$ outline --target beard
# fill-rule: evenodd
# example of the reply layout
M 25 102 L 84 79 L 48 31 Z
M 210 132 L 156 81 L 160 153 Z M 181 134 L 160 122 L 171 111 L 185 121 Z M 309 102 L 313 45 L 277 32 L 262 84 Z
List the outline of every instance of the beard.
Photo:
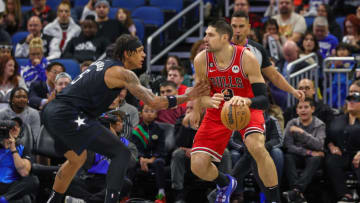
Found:
M 280 10 L 280 14 L 281 14 L 285 15 L 290 13 L 290 10 L 287 8 L 281 8 Z

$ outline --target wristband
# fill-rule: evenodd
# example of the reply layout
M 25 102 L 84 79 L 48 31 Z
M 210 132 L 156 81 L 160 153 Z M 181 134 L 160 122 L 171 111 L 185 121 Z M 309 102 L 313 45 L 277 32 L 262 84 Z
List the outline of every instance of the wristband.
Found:
M 11 151 L 12 154 L 17 153 L 19 152 L 16 150 L 13 151 Z
M 168 102 L 168 109 L 172 108 L 176 106 L 177 106 L 177 100 L 175 96 L 167 96 Z

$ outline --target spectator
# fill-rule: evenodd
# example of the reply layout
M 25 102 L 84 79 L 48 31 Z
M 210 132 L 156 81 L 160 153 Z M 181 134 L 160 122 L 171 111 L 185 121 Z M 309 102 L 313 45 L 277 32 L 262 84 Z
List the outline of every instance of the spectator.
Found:
M 67 73 L 66 72 L 62 72 L 58 74 L 57 73 L 55 80 L 55 90 L 56 94 L 62 91 L 66 86 L 70 84 L 72 80 L 71 76 Z
M 10 202 L 22 202 L 31 203 L 30 195 L 37 193 L 37 189 L 39 185 L 39 181 L 37 177 L 30 175 L 31 167 L 31 149 L 29 149 L 25 146 L 16 142 L 17 138 L 21 137 L 22 123 L 21 118 L 15 118 L 12 120 L 1 121 L 0 128 L 1 139 L 0 156 L 2 157 L 0 161 L 0 167 L 1 171 L 0 176 L 0 182 L 1 186 L 0 191 L 0 201 L 5 203 Z
M 271 0 L 269 1 L 269 5 L 266 9 L 264 15 L 264 17 L 270 17 L 274 16 L 278 14 L 278 6 L 276 5 L 277 1 L 275 0 Z
M 315 110 L 313 114 L 315 116 L 325 123 L 327 127 L 328 126 L 333 118 L 334 117 L 334 113 L 332 109 L 326 104 L 322 101 L 316 101 L 315 98 L 316 91 L 314 86 L 314 82 L 309 79 L 305 78 L 301 80 L 300 80 L 298 84 L 298 89 L 304 92 L 305 93 L 305 97 L 308 98 L 313 99 L 315 104 Z M 293 106 L 288 108 L 284 111 L 284 115 L 285 125 L 291 120 L 297 117 L 296 105 Z
M 0 57 L 0 103 L 8 103 L 10 98 L 10 93 L 13 88 L 20 87 L 27 89 L 27 88 L 23 79 L 23 78 L 20 77 L 19 72 L 19 67 L 13 57 L 9 56 L 2 56 L 4 57 Z
M 329 104 L 334 108 L 339 108 L 343 106 L 345 102 L 346 93 L 346 89 L 351 81 L 351 77 L 349 81 L 348 74 L 339 72 L 333 74 L 333 80 L 329 82 L 331 83 L 331 87 L 328 88 L 328 94 L 332 94 L 332 99 L 329 95 L 328 98 L 328 104 Z M 341 43 L 337 46 L 336 51 L 336 56 L 341 57 L 348 57 L 352 55 L 352 49 L 350 45 L 345 43 Z M 353 69 L 354 65 L 355 64 L 351 61 L 335 61 L 330 67 L 330 69 Z
M 43 56 L 43 41 L 39 38 L 37 37 L 32 39 L 29 45 L 29 59 L 28 63 L 24 66 L 21 66 L 20 69 L 21 76 L 23 77 L 28 88 L 31 84 L 32 83 L 36 81 L 46 81 L 46 77 L 45 70 L 48 63 L 47 59 Z
M 233 11 L 234 13 L 237 11 L 242 11 L 246 13 L 249 17 L 249 22 L 251 26 L 251 28 L 259 28 L 263 27 L 263 24 L 261 20 L 261 17 L 256 14 L 252 13 L 250 13 L 250 5 L 248 0 L 235 0 L 234 3 L 234 7 Z
M 31 0 L 31 1 L 33 8 L 25 13 L 24 12 L 22 23 L 22 30 L 25 30 L 26 28 L 26 24 L 30 19 L 33 16 L 38 16 L 40 19 L 43 26 L 44 27 L 49 23 L 53 21 L 56 17 L 56 13 L 48 6 L 46 5 L 46 1 L 48 0 Z
M 128 30 L 131 34 L 131 35 L 135 36 L 136 34 L 136 28 L 131 17 L 131 14 L 129 10 L 123 8 L 119 8 L 116 15 L 116 19 L 121 22 L 124 26 L 128 28 Z
M 157 117 L 156 121 L 161 122 L 173 124 L 175 124 L 178 119 L 185 114 L 186 102 L 185 104 L 185 108 L 183 105 L 179 105 L 173 108 L 160 110 L 157 113 Z M 173 96 L 178 95 L 177 88 L 177 84 L 172 81 L 166 81 L 160 84 L 160 95 L 163 96 Z
M 263 36 L 262 42 L 264 47 L 268 52 L 272 58 L 278 61 L 283 57 L 282 50 L 282 45 L 285 43 L 286 39 L 285 37 L 280 35 L 279 32 L 279 27 L 275 19 L 269 19 L 265 24 L 264 29 L 265 27 L 265 32 Z
M 328 177 L 329 180 L 339 202 L 355 202 L 352 193 L 347 186 L 346 182 L 347 178 L 346 175 L 348 171 L 354 171 L 359 182 L 360 178 L 360 170 L 359 166 L 360 156 L 360 142 L 359 138 L 360 128 L 358 116 L 360 112 L 360 81 L 358 80 L 352 83 L 349 88 L 349 94 L 346 98 L 346 113 L 335 118 L 328 127 L 327 134 L 327 145 L 328 152 L 325 161 L 325 165 Z
M 301 5 L 296 8 L 296 9 L 298 13 L 305 17 L 313 17 L 317 16 L 317 8 L 326 0 L 310 0 L 307 2 L 303 1 Z
M 139 162 L 137 163 L 137 167 L 140 167 L 141 171 L 147 173 L 151 172 L 155 172 L 156 182 L 156 186 L 158 190 L 158 194 L 156 196 L 156 203 L 166 203 L 165 190 L 165 173 L 164 168 L 165 162 L 164 157 L 165 139 L 163 130 L 154 122 L 157 116 L 156 110 L 147 105 L 144 105 L 141 114 L 142 122 L 136 126 L 133 130 L 133 139 L 136 146 L 139 152 Z
M 85 7 L 83 9 L 82 14 L 80 20 L 81 23 L 87 16 L 91 15 L 96 16 L 95 7 L 95 3 L 96 5 L 97 0 L 89 0 Z
M 4 28 L 4 13 L 2 12 L 0 12 L 0 42 L 4 42 L 11 43 L 11 38 L 9 34 Z
M 279 61 L 276 65 L 277 66 L 280 68 L 280 72 L 285 76 L 287 76 L 289 74 L 296 72 L 300 70 L 308 65 L 308 63 L 304 62 L 298 64 L 294 66 L 291 70 L 289 69 L 288 68 L 288 64 L 298 59 L 299 59 L 300 52 L 299 48 L 295 42 L 290 40 L 286 41 L 283 47 L 283 50 L 284 60 Z
M 306 23 L 304 17 L 298 14 L 293 11 L 294 7 L 293 1 L 291 0 L 279 0 L 279 12 L 281 13 L 273 17 L 277 22 L 279 26 L 279 29 L 280 33 L 288 39 L 290 39 L 296 42 L 299 42 L 302 34 L 304 34 L 306 30 Z
M 20 117 L 23 122 L 24 123 L 29 125 L 32 131 L 32 133 L 36 142 L 38 135 L 39 137 L 40 129 L 40 119 L 39 112 L 36 110 L 28 106 L 28 93 L 25 88 L 20 87 L 16 87 L 11 91 L 9 104 L 7 107 L 0 110 L 0 120 L 10 119 L 16 117 Z
M 87 61 L 95 61 L 105 52 L 107 47 L 111 43 L 106 39 L 97 35 L 98 31 L 98 26 L 95 20 L 95 16 L 87 16 L 82 23 L 82 30 L 80 36 L 71 39 L 68 45 L 63 53 L 62 58 L 71 58 L 76 60 L 80 63 Z
M 39 17 L 35 16 L 32 16 L 27 23 L 27 29 L 29 33 L 27 37 L 26 38 L 19 41 L 15 48 L 15 57 L 20 58 L 25 58 L 29 57 L 29 46 L 32 39 L 37 38 L 41 38 L 42 40 L 42 54 L 46 57 L 51 56 L 55 54 L 56 40 L 54 40 L 51 36 L 44 34 L 41 33 L 42 27 L 42 25 Z
M 313 58 L 310 58 L 305 61 L 309 64 L 313 64 L 317 62 L 321 67 L 322 62 L 322 58 L 323 60 L 321 53 L 320 54 L 319 44 L 317 40 L 315 35 L 311 32 L 307 32 L 301 41 L 300 50 L 301 48 L 301 53 L 299 54 L 300 58 L 310 54 L 314 52 L 317 56 L 317 60 Z
M 99 30 L 98 35 L 103 37 L 107 39 L 112 43 L 115 42 L 116 38 L 123 34 L 129 34 L 128 28 L 118 21 L 114 19 L 109 19 L 108 15 L 109 13 L 110 5 L 108 1 L 104 0 L 97 0 L 96 4 L 95 5 L 96 17 L 96 21 L 98 25 Z
M 0 58 L 4 56 L 6 56 L 11 57 L 12 55 L 12 49 L 13 47 L 10 42 L 0 42 Z
M 321 52 L 322 58 L 325 58 L 334 54 L 335 49 L 338 44 L 338 41 L 336 37 L 329 33 L 327 19 L 324 17 L 316 17 L 313 24 L 313 32 L 319 44 L 319 47 Z
M 43 33 L 52 37 L 56 42 L 53 48 L 54 48 L 54 52 L 50 55 L 48 56 L 48 60 L 59 58 L 60 58 L 62 53 L 63 53 L 71 39 L 72 39 L 80 35 L 81 30 L 80 26 L 77 25 L 70 15 L 70 13 L 71 5 L 69 1 L 65 0 L 63 0 L 59 5 L 57 11 L 57 18 L 44 27 L 43 32 Z
M 84 61 L 84 62 L 80 64 L 80 71 L 81 73 L 85 71 L 93 62 L 91 61 Z
M 306 201 L 303 194 L 316 172 L 322 164 L 324 153 L 325 128 L 325 124 L 321 120 L 311 114 L 315 112 L 315 105 L 313 100 L 306 97 L 304 101 L 299 101 L 297 105 L 297 111 L 298 117 L 291 120 L 286 126 L 285 133 L 284 148 L 286 149 L 285 156 L 285 173 L 290 186 L 290 190 L 283 193 L 288 202 L 293 201 L 299 201 L 303 202 Z M 301 176 L 298 175 L 297 170 L 302 165 L 306 165 Z
M 325 17 L 328 21 L 328 28 L 330 33 L 335 36 L 338 40 L 339 41 L 341 41 L 343 31 L 342 31 L 340 26 L 336 21 L 335 15 L 329 5 L 325 4 L 320 4 L 317 9 L 317 16 Z M 314 26 L 310 26 L 309 29 L 312 29 L 313 27 Z
M 21 3 L 20 0 L 7 0 L 6 3 L 6 9 L 4 18 L 5 22 L 6 29 L 9 34 L 12 35 L 18 31 L 19 31 L 22 21 Z
M 182 83 L 184 79 L 184 75 L 185 75 L 183 67 L 177 66 L 173 66 L 169 68 L 167 72 L 167 80 L 172 81 L 176 84 L 177 88 L 178 95 L 186 94 L 185 93 L 187 86 L 182 84 Z
M 345 25 L 344 36 L 342 40 L 342 42 L 349 44 L 353 46 L 357 49 L 360 49 L 360 19 L 359 19 L 353 14 L 351 14 L 346 17 L 344 24 Z
M 31 84 L 30 88 L 29 97 L 29 106 L 36 109 L 41 110 L 44 106 L 45 105 L 53 99 L 55 98 L 56 91 L 55 90 L 55 82 L 56 76 L 60 73 L 65 72 L 65 68 L 62 64 L 57 62 L 54 62 L 50 64 L 46 67 L 45 75 L 46 73 L 46 81 L 37 81 Z
M 127 89 L 123 88 L 120 92 L 118 96 L 110 106 L 109 109 L 119 111 L 126 112 L 126 116 L 124 119 L 125 123 L 124 130 L 124 134 L 125 138 L 130 139 L 131 139 L 132 135 L 132 130 L 135 126 L 139 124 L 139 113 L 136 107 L 128 103 L 127 102 L 126 98 L 127 94 Z

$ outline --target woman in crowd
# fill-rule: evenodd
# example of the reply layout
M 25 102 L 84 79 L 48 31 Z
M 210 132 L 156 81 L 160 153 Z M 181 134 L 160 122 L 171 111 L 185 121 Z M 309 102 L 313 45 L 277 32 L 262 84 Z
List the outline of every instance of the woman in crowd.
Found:
M 17 87 L 11 90 L 9 105 L 4 108 L 0 110 L 0 120 L 11 119 L 17 117 L 21 118 L 24 123 L 29 125 L 31 127 L 35 141 L 36 141 L 40 131 L 40 116 L 38 111 L 28 106 L 28 94 L 27 90 L 21 87 Z
M 358 181 L 360 181 L 360 170 L 359 166 L 360 160 L 360 141 L 359 137 L 360 131 L 360 80 L 356 80 L 349 86 L 349 93 L 346 99 L 346 104 L 345 113 L 335 118 L 328 127 L 326 147 L 328 151 L 325 161 L 325 165 L 328 177 L 338 199 L 342 202 L 355 202 L 353 199 L 352 193 L 346 185 L 346 171 L 354 171 L 357 177 Z
M 286 38 L 285 37 L 280 35 L 279 31 L 279 27 L 276 20 L 272 19 L 269 19 L 265 24 L 264 26 L 265 30 L 262 41 L 264 47 L 270 54 L 271 57 L 277 61 L 279 61 L 283 56 L 282 51 L 282 47 L 286 40 Z M 270 40 L 274 40 L 275 42 L 275 44 L 270 45 Z M 276 45 L 276 50 L 274 46 L 274 45 Z
M 21 9 L 21 5 L 20 0 L 6 0 L 6 7 L 4 19 L 5 24 L 7 32 L 11 35 L 12 35 L 18 31 L 21 25 L 22 16 Z
M 345 27 L 344 30 L 344 36 L 342 41 L 355 47 L 356 49 L 360 49 L 360 19 L 359 19 L 355 16 L 357 15 L 351 14 L 347 16 L 344 22 Z
M 314 52 L 317 56 L 319 64 L 322 64 L 322 57 L 320 52 L 319 53 L 319 49 L 320 51 L 318 41 L 316 39 L 315 35 L 311 32 L 306 32 L 303 38 L 300 46 L 301 52 L 299 56 L 302 57 L 310 54 Z M 310 58 L 306 60 L 307 63 L 312 64 L 316 63 L 316 61 L 314 58 Z
M 21 67 L 21 75 L 24 79 L 27 86 L 28 87 L 30 87 L 31 83 L 35 81 L 46 81 L 46 77 L 45 70 L 48 63 L 47 59 L 44 57 L 43 50 L 43 43 L 41 39 L 42 38 L 34 38 L 30 41 L 29 50 L 29 60 L 27 64 L 26 65 Z
M 24 88 L 27 89 L 27 88 L 23 79 L 23 78 L 20 77 L 19 73 L 19 69 L 18 65 L 14 59 L 14 58 L 8 56 L 4 56 L 0 58 L 0 103 L 8 103 L 10 98 L 10 93 L 12 89 L 19 86 Z
M 117 20 L 121 22 L 124 26 L 128 28 L 129 32 L 134 36 L 136 35 L 136 28 L 131 17 L 131 12 L 123 8 L 119 8 L 116 15 Z

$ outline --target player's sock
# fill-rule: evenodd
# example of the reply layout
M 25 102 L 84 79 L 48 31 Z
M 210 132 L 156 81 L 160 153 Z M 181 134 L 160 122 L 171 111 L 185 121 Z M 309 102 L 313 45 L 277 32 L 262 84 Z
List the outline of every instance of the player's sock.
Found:
M 105 199 L 105 203 L 117 203 L 119 199 L 120 193 L 119 191 L 115 190 L 114 190 L 107 188 L 106 191 Z
M 230 181 L 228 177 L 223 173 L 219 171 L 218 177 L 213 181 L 221 188 L 226 186 L 228 185 Z
M 63 200 L 64 194 L 61 194 L 57 192 L 54 190 L 52 190 L 51 194 L 47 202 L 48 203 L 59 203 L 63 202 Z
M 272 203 L 274 203 L 272 202 L 277 203 L 281 201 L 280 196 L 279 186 L 278 185 L 271 187 L 266 187 L 265 190 L 265 194 L 267 201 Z

